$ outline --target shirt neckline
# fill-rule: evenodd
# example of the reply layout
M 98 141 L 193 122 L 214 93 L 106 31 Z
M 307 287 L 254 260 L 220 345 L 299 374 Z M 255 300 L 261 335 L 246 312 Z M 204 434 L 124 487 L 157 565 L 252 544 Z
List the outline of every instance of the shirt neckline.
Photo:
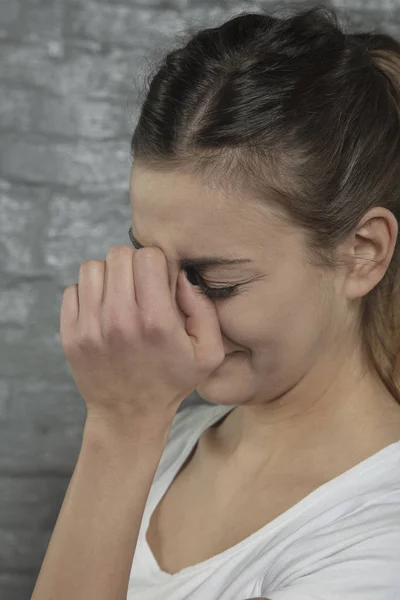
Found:
M 377 468 L 390 458 L 400 458 L 400 440 L 392 443 L 317 488 L 287 510 L 258 530 L 233 546 L 205 560 L 182 569 L 176 573 L 171 574 L 161 569 L 147 541 L 146 536 L 152 514 L 169 488 L 178 472 L 204 431 L 218 421 L 223 415 L 228 413 L 235 408 L 218 405 L 213 409 L 212 414 L 193 431 L 188 440 L 178 462 L 167 469 L 159 481 L 159 488 L 163 491 L 155 499 L 146 519 L 143 536 L 143 543 L 145 551 L 152 566 L 152 574 L 168 581 L 172 578 L 179 579 L 196 572 L 204 570 L 216 562 L 226 559 L 240 551 L 248 545 L 255 542 L 269 531 L 273 531 L 297 515 L 302 515 L 313 508 L 323 497 L 330 494 L 334 496 L 341 493 L 344 485 L 357 485 L 352 479 L 354 475 L 360 475 Z

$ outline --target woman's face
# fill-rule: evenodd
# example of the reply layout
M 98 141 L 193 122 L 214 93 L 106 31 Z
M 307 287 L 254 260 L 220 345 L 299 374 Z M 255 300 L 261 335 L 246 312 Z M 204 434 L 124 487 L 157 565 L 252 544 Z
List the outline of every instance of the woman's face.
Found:
M 184 173 L 158 173 L 133 165 L 130 184 L 133 236 L 143 246 L 156 246 L 162 249 L 168 262 L 171 296 L 175 299 L 180 259 L 217 256 L 250 260 L 239 264 L 209 266 L 199 276 L 210 287 L 219 288 L 238 285 L 235 295 L 213 300 L 217 313 L 226 354 L 237 351 L 229 357 L 197 387 L 198 393 L 207 401 L 223 405 L 252 405 L 271 402 L 290 391 L 309 373 L 308 383 L 302 385 L 302 394 L 316 393 L 320 381 L 326 384 L 328 373 L 337 360 L 344 360 L 340 348 L 345 347 L 350 326 L 345 301 L 340 299 L 341 283 L 325 278 L 305 258 L 304 243 L 301 233 L 280 221 L 274 211 L 250 201 L 246 204 L 243 199 L 227 198 L 222 191 L 208 189 Z

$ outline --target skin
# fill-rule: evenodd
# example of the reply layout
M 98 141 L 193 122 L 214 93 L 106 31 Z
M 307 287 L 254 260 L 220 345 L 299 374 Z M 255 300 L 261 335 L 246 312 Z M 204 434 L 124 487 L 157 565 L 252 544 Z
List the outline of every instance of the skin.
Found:
M 371 259 L 375 262 L 358 261 L 353 268 L 342 267 L 336 274 L 323 272 L 308 263 L 302 231 L 284 223 L 271 208 L 258 204 L 250 198 L 244 203 L 243 195 L 227 197 L 221 189 L 211 189 L 186 173 L 156 173 L 134 163 L 131 170 L 130 189 L 133 236 L 144 246 L 156 246 L 162 249 L 167 259 L 172 299 L 175 295 L 179 270 L 178 259 L 195 256 L 234 253 L 236 258 L 250 258 L 255 262 L 229 266 L 212 267 L 201 276 L 209 286 L 219 287 L 240 284 L 237 296 L 214 300 L 226 353 L 241 351 L 227 358 L 196 390 L 204 399 L 219 405 L 238 405 L 218 428 L 209 430 L 206 447 L 226 469 L 251 477 L 264 472 L 280 472 L 285 464 L 292 470 L 304 465 L 315 474 L 326 473 L 327 469 L 347 468 L 346 457 L 366 457 L 400 438 L 400 407 L 374 372 L 368 370 L 355 329 L 361 299 L 383 278 L 394 252 L 398 230 L 397 220 L 389 210 L 379 206 L 369 210 L 342 246 L 344 252 Z

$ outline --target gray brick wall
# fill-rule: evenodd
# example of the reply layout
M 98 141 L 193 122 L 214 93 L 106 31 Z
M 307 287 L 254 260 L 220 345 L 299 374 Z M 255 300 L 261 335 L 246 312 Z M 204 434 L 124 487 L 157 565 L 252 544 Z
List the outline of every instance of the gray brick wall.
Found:
M 79 452 L 85 416 L 84 403 L 75 386 L 60 344 L 59 315 L 64 287 L 76 282 L 80 263 L 88 259 L 104 260 L 110 245 L 129 243 L 130 209 L 129 201 L 130 137 L 137 116 L 141 78 L 148 61 L 170 47 L 174 35 L 189 26 L 217 24 L 242 9 L 255 10 L 269 3 L 207 0 L 120 0 L 0 0 L 0 403 L 0 600 L 29 600 Z M 350 0 L 335 4 L 347 10 L 349 26 L 381 26 L 398 37 L 400 28 L 400 0 Z M 184 403 L 204 402 L 195 392 Z

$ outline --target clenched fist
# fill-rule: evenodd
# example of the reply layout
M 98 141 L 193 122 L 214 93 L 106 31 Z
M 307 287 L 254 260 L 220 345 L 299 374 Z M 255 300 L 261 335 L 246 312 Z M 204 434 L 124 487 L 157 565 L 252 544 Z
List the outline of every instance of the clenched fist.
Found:
M 173 304 L 170 291 L 166 258 L 161 249 L 154 247 L 135 249 L 123 245 L 111 247 L 105 261 L 91 260 L 81 263 L 78 283 L 65 288 L 61 307 L 60 326 L 61 342 L 75 382 L 86 404 L 88 416 L 94 415 L 127 421 L 140 419 L 150 427 L 171 420 L 185 397 L 195 390 L 199 383 L 221 364 L 225 355 L 215 306 L 211 300 L 197 291 L 188 281 L 183 271 L 179 272 L 176 301 L 185 316 L 184 323 Z

